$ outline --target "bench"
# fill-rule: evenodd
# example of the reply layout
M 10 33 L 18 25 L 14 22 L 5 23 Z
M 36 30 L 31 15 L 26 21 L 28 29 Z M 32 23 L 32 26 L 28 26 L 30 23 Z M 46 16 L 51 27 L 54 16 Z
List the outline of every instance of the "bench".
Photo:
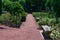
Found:
M 52 40 L 52 37 L 51 39 L 50 35 L 52 31 L 51 28 L 47 25 L 42 25 L 43 33 L 42 33 L 45 39 L 46 40 Z
M 42 25 L 43 32 L 49 34 L 52 32 L 50 27 L 47 25 Z

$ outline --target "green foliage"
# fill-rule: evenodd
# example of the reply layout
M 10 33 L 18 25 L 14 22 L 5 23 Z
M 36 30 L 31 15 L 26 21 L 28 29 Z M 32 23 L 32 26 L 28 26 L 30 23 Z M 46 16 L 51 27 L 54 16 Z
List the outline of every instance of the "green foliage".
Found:
M 24 22 L 24 20 L 26 20 L 26 15 L 23 6 L 20 3 L 22 0 L 3 0 L 2 4 L 3 4 L 3 11 L 6 11 L 9 12 L 10 15 L 9 15 L 7 13 L 6 14 L 3 14 L 0 16 L 1 17 L 1 22 L 9 20 L 10 25 L 12 25 L 12 26 L 20 26 L 22 18 Z M 23 1 L 24 1 L 24 0 Z
M 56 23 L 56 22 L 55 18 L 43 18 L 39 20 L 38 23 L 40 25 L 55 25 Z
M 52 40 L 59 40 L 60 36 L 60 23 L 57 23 L 59 24 L 55 24 L 57 25 L 55 26 L 52 25 L 51 29 L 53 30 L 50 36 L 54 39 Z
M 22 3 L 26 3 L 26 0 L 19 0 L 21 4 Z
M 9 21 L 11 17 L 12 16 L 8 13 L 4 14 L 3 13 L 0 17 L 0 22 L 7 21 Z
M 37 16 L 40 18 L 38 22 L 37 22 L 40 26 L 41 29 L 41 25 L 49 25 L 50 26 L 52 31 L 50 35 L 50 37 L 54 40 L 58 40 L 59 37 L 60 39 L 60 21 L 57 25 L 56 22 L 56 21 L 55 17 L 51 18 L 48 16 L 50 16 L 49 13 L 43 12 L 39 12 L 41 13 L 33 13 L 33 15 L 35 18 L 35 20 Z M 39 15 L 40 15 L 40 16 L 39 17 Z M 59 18 L 59 20 L 60 20 L 60 19 Z
M 26 4 L 29 11 L 33 12 L 34 11 L 40 11 L 40 8 L 41 0 L 26 0 Z
M 48 21 L 48 25 L 55 25 L 56 23 L 56 22 L 55 18 L 49 18 Z
M 36 17 L 40 17 L 40 12 L 33 12 L 33 15 L 36 19 Z
M 21 22 L 25 21 L 26 19 L 26 15 L 28 14 L 23 13 L 18 15 L 14 15 L 14 16 L 9 13 L 5 13 L 1 15 L 0 16 L 0 23 L 3 24 L 13 27 L 19 28 L 21 24 Z
M 23 5 L 21 5 L 17 2 L 13 2 L 15 3 L 11 4 L 10 8 L 10 12 L 15 15 L 19 14 L 20 13 L 24 12 L 24 10 L 22 6 Z
M 21 20 L 22 22 L 27 20 L 26 19 L 27 14 L 25 12 L 21 14 Z
M 21 18 L 16 16 L 11 16 L 11 17 L 10 21 L 12 26 L 15 27 L 19 27 L 21 23 Z
M 17 2 L 12 2 L 9 0 L 4 0 L 3 2 L 3 6 L 4 10 L 9 12 L 13 15 L 16 15 L 23 12 L 24 10 L 22 6 L 19 2 L 15 1 Z
M 58 23 L 58 17 L 60 17 L 59 13 L 60 15 L 60 10 L 59 12 L 60 8 L 60 0 L 42 0 L 46 3 L 44 4 L 46 8 L 47 7 L 51 15 L 52 10 L 53 11 L 56 18 L 56 23 Z
M 13 16 L 9 13 L 5 13 L 7 14 L 3 13 L 5 14 L 0 15 L 0 23 L 4 24 L 9 26 L 9 25 L 13 27 L 20 27 L 21 21 L 21 15 L 20 17 L 18 16 Z
M 16 1 L 20 1 L 18 0 L 11 0 L 9 1 L 15 2 Z
M 43 20 L 38 21 L 38 24 L 41 25 L 47 25 L 47 20 L 41 19 Z
M 3 0 L 2 5 L 3 3 L 2 7 L 3 5 L 3 10 L 8 11 L 9 11 L 9 8 L 12 3 L 10 0 Z
M 54 30 L 51 34 L 50 36 L 54 39 L 52 40 L 58 40 L 59 37 L 60 39 L 60 33 L 56 30 Z
M 2 0 L 0 0 L 0 16 L 2 13 Z
M 37 22 L 37 16 L 39 18 L 39 22 L 38 20 L 39 25 L 45 24 L 48 25 L 46 24 L 51 25 L 57 24 L 56 23 L 56 19 L 54 18 L 49 18 L 49 16 L 50 16 L 48 12 L 35 12 L 37 13 L 33 13 L 33 15 L 35 18 Z

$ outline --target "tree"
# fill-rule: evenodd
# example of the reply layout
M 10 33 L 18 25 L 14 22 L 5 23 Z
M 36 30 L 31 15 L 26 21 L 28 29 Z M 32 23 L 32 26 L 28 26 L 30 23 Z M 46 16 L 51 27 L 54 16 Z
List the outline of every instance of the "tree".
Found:
M 11 12 L 9 13 L 16 15 L 20 13 L 24 12 L 23 6 L 17 2 L 13 2 L 9 7 L 10 7 L 9 11 Z
M 40 10 L 41 2 L 43 0 L 26 0 L 27 10 L 28 12 L 39 11 L 40 11 L 39 8 Z
M 3 0 L 2 4 L 4 12 L 5 11 L 9 11 L 9 6 L 13 3 L 9 0 Z
M 51 12 L 52 7 L 53 9 L 53 10 L 55 14 L 56 19 L 56 23 L 58 23 L 58 17 L 60 17 L 60 10 L 59 12 L 60 8 L 60 0 L 45 0 L 46 2 L 45 1 L 45 6 L 47 6 L 48 7 L 50 12 Z
M 20 1 L 18 0 L 11 0 L 9 1 L 15 2 L 16 1 Z
M 22 5 L 18 2 L 17 1 L 13 2 L 9 0 L 4 0 L 3 3 L 3 8 L 4 10 L 9 12 L 13 15 L 16 15 L 23 12 L 24 10 Z
M 56 14 L 55 14 L 57 22 L 56 20 L 57 24 L 58 22 L 58 17 L 60 17 L 60 0 L 55 0 L 54 10 Z
M 2 0 L 0 0 L 0 16 L 2 13 Z

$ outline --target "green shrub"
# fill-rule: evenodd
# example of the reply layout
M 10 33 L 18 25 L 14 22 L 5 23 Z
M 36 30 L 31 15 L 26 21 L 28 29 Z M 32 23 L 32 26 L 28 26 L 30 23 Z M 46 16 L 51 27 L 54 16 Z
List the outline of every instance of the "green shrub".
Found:
M 17 16 L 11 16 L 11 17 L 10 21 L 12 26 L 15 27 L 19 27 L 21 23 L 21 19 Z
M 24 9 L 22 5 L 17 1 L 11 2 L 13 1 L 7 0 L 3 0 L 2 4 L 3 6 L 3 11 L 7 11 L 10 12 L 11 15 L 16 15 L 20 13 L 23 13 L 24 11 Z
M 26 19 L 27 14 L 25 13 L 21 13 L 21 20 L 22 22 L 27 20 Z
M 48 25 L 55 25 L 56 23 L 56 19 L 54 18 L 49 18 L 48 21 Z
M 41 18 L 38 22 L 39 25 L 43 24 L 50 25 L 55 25 L 56 23 L 56 22 L 55 18 L 51 18 L 45 17 L 47 18 Z
M 0 17 L 0 22 L 7 21 L 9 21 L 11 17 L 12 16 L 8 13 L 4 14 L 3 13 Z
M 49 16 L 49 13 L 47 12 L 40 12 L 40 14 L 41 18 L 45 18 Z
M 58 40 L 59 37 L 60 39 L 60 34 L 57 30 L 53 30 L 55 31 L 52 31 L 51 35 L 50 35 L 52 39 L 53 37 L 53 40 Z
M 7 0 L 3 0 L 2 4 L 3 6 L 3 11 L 6 11 L 10 13 L 10 15 L 6 14 L 2 14 L 0 17 L 0 19 L 1 17 L 0 22 L 2 22 L 9 20 L 10 24 L 15 26 L 19 26 L 21 23 L 21 21 L 25 21 L 26 19 L 26 14 L 22 5 L 17 1 L 11 2 L 13 1 Z M 6 23 L 7 22 L 5 22 L 5 23 Z
M 54 39 L 52 40 L 58 40 L 59 37 L 60 39 L 60 23 L 56 24 L 54 27 L 52 24 L 51 30 L 52 28 L 52 32 L 50 36 L 52 36 L 50 37 Z
M 41 18 L 38 22 L 39 25 L 47 25 L 48 23 L 48 18 Z
M 60 27 L 60 23 L 59 23 L 57 24 L 56 25 L 56 29 L 58 29 L 59 31 Z
M 50 36 L 51 36 L 52 39 L 53 37 L 53 40 L 58 40 L 58 38 L 60 38 L 60 17 L 59 20 L 58 18 L 59 22 L 57 25 L 56 22 L 56 18 L 54 17 L 48 17 L 50 16 L 48 12 L 48 14 L 46 13 L 40 12 L 40 14 L 38 13 L 34 13 L 33 15 L 35 18 L 35 20 L 37 16 L 38 17 L 40 18 L 38 22 L 38 23 L 40 26 L 44 24 L 44 25 L 48 25 L 47 24 L 51 27 L 52 32 Z M 40 16 L 39 17 L 39 15 L 40 15 Z
M 40 17 L 40 12 L 33 12 L 33 15 L 36 19 L 36 17 Z
M 21 16 L 13 16 L 9 13 L 5 13 L 7 14 L 2 14 L 0 17 L 0 23 L 10 26 L 15 27 L 20 27 L 21 21 Z
M 23 13 L 24 11 L 23 7 L 19 2 L 15 2 L 10 5 L 10 10 L 9 10 L 12 15 L 16 15 L 20 13 Z

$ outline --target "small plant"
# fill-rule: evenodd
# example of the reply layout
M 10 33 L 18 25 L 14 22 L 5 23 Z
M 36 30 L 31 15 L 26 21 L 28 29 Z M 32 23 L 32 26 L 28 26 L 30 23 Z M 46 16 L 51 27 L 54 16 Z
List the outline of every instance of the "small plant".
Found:
M 58 40 L 59 37 L 60 39 L 60 34 L 57 30 L 53 30 L 55 31 L 52 31 L 51 35 L 50 35 L 52 39 L 53 37 L 53 40 Z
M 52 31 L 53 30 L 50 36 L 52 36 L 50 37 L 54 39 L 52 40 L 59 40 L 60 36 L 60 23 L 56 24 L 56 25 L 51 27 Z

